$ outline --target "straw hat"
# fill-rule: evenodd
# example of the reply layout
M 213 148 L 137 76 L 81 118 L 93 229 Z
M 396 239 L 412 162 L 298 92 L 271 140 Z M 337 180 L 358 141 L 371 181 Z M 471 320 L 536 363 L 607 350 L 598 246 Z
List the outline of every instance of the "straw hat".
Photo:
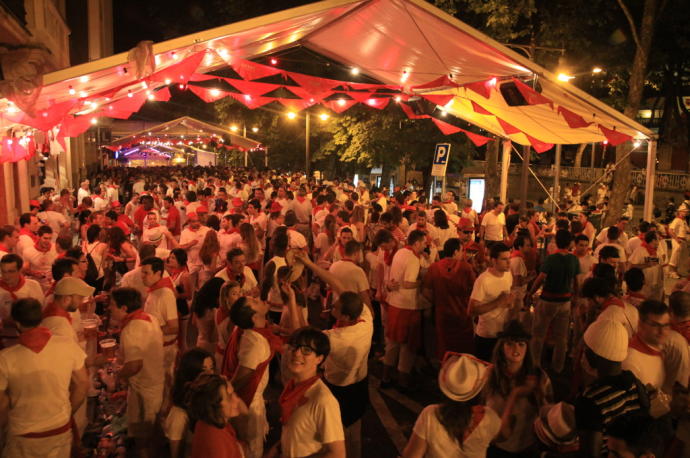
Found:
M 300 259 L 295 256 L 296 252 L 302 250 L 296 249 L 289 249 L 286 253 L 285 257 L 286 263 L 290 268 L 290 273 L 287 280 L 291 283 L 295 281 L 300 278 L 302 274 L 304 269 L 304 265 Z
M 597 320 L 590 324 L 584 334 L 584 342 L 595 354 L 610 361 L 621 362 L 627 357 L 629 339 L 628 334 L 624 326 L 620 323 L 612 320 L 605 319 L 603 320 Z
M 163 235 L 162 231 L 156 228 L 156 229 L 151 230 L 148 235 L 148 238 L 149 242 L 156 243 L 160 241 L 163 237 Z
M 486 382 L 492 365 L 473 356 L 468 354 L 453 353 L 449 352 L 444 358 L 443 365 L 439 374 L 439 386 L 442 392 L 449 398 L 456 401 L 467 401 L 472 399 L 480 393 Z
M 552 447 L 574 445 L 577 441 L 577 435 L 575 419 L 575 409 L 571 404 L 560 402 L 556 404 L 546 405 L 541 408 L 539 417 L 535 420 L 534 425 L 535 432 L 541 442 L 548 446 Z

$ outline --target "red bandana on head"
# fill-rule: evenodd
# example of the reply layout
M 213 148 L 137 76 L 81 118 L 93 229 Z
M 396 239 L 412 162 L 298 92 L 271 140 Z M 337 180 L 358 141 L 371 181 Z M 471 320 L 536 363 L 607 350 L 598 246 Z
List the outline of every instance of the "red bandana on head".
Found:
M 281 415 L 280 422 L 284 425 L 288 422 L 294 411 L 297 408 L 304 404 L 307 400 L 304 395 L 309 388 L 321 378 L 318 374 L 300 383 L 295 383 L 294 379 L 290 380 L 285 387 L 279 398 L 279 402 L 281 410 Z
M 45 327 L 39 326 L 25 331 L 20 334 L 18 339 L 20 346 L 21 344 L 35 353 L 40 353 L 50 339 L 52 335 L 51 331 Z
M 4 281 L 0 279 L 0 288 L 1 288 L 9 292 L 11 297 L 13 301 L 18 299 L 15 293 L 25 285 L 26 281 L 25 277 L 21 274 L 17 283 L 14 287 L 10 286 Z

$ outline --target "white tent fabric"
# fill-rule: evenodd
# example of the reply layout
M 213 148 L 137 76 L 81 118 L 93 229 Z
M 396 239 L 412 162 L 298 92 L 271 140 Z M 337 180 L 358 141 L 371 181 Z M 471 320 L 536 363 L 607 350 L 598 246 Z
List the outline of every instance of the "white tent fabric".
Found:
M 212 29 L 153 45 L 157 71 L 167 68 L 200 51 L 212 48 L 216 53 L 208 53 L 196 72 L 206 72 L 218 69 L 238 58 L 251 59 L 271 54 L 295 46 L 303 46 L 346 65 L 351 65 L 386 84 L 404 85 L 407 89 L 446 76 L 459 85 L 496 78 L 500 81 L 513 77 L 536 78 L 543 89 L 542 94 L 556 105 L 508 106 L 498 91 L 493 90 L 489 99 L 462 87 L 434 88 L 434 93 L 451 93 L 456 96 L 447 111 L 496 135 L 507 137 L 520 144 L 529 144 L 526 134 L 543 142 L 559 144 L 598 142 L 606 140 L 596 123 L 638 139 L 655 137 L 650 130 L 570 84 L 559 82 L 555 75 L 476 30 L 422 0 L 327 0 L 320 2 Z M 45 75 L 43 88 L 37 106 L 42 108 L 75 99 L 74 93 L 89 97 L 116 89 L 108 98 L 114 100 L 147 90 L 131 71 L 123 72 L 128 64 L 126 52 Z M 570 128 L 555 106 L 561 106 L 593 123 L 590 127 Z M 497 120 L 496 115 L 525 133 L 506 135 Z M 470 101 L 474 101 L 495 115 L 477 114 Z M 0 117 L 0 128 L 8 123 Z

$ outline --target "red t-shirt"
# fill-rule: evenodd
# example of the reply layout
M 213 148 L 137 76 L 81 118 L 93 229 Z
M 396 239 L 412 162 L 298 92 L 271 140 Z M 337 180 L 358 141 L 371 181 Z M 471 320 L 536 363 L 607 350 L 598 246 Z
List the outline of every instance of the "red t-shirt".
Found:
M 167 227 L 173 235 L 180 235 L 181 225 L 180 212 L 176 207 L 172 206 L 168 209 L 167 222 L 166 221 Z

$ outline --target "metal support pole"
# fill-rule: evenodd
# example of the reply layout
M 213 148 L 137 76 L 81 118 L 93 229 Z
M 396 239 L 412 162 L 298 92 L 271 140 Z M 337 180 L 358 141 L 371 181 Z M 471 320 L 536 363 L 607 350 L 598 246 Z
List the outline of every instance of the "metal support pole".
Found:
M 248 166 L 248 151 L 249 150 L 245 149 L 244 154 L 244 167 L 247 168 Z M 243 137 L 246 138 L 246 124 L 244 124 L 243 127 Z
M 521 213 L 526 212 L 526 206 L 528 190 L 529 170 L 529 166 L 531 153 L 529 145 L 523 146 L 522 169 L 521 177 L 520 208 Z
M 657 142 L 654 140 L 649 140 L 648 145 L 645 187 L 645 194 L 643 212 L 644 221 L 653 221 L 654 195 L 657 150 Z
M 505 139 L 502 143 L 503 147 L 502 154 L 502 161 L 500 183 L 500 201 L 506 203 L 509 173 L 509 169 L 511 160 L 511 155 L 512 143 L 510 139 Z
M 264 165 L 267 170 L 268 168 L 268 147 L 265 147 L 264 149 L 265 153 L 264 158 Z
M 306 176 L 309 177 L 310 175 L 310 114 L 307 110 L 305 118 L 305 166 Z
M 561 162 L 561 157 L 562 145 L 557 143 L 555 150 L 555 165 L 554 170 L 553 193 L 554 198 L 556 201 L 560 200 L 560 184 Z M 555 209 L 558 203 L 554 201 L 553 204 L 553 208 Z

